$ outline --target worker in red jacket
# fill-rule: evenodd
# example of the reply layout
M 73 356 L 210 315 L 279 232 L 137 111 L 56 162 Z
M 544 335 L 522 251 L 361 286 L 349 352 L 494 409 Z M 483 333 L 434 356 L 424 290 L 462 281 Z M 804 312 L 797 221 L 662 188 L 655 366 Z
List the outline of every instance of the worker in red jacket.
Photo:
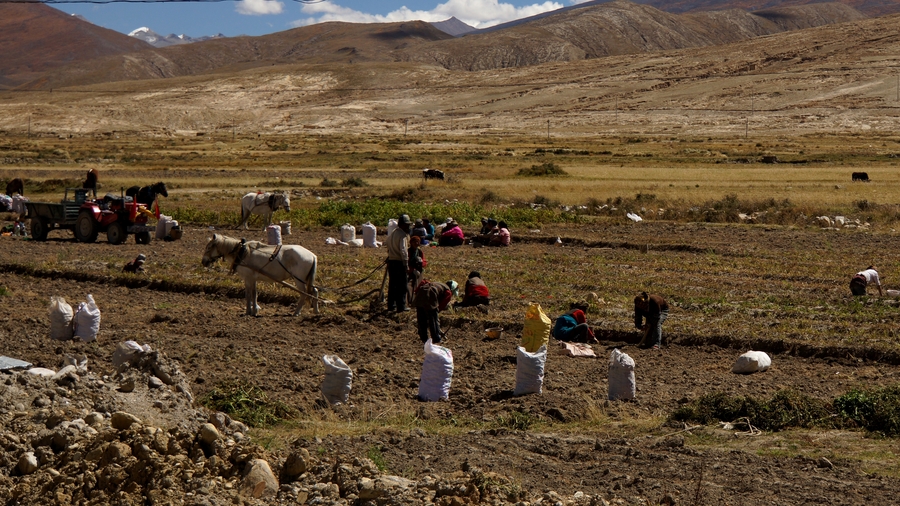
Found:
M 469 307 L 481 305 L 490 305 L 490 297 L 488 288 L 482 279 L 480 273 L 476 271 L 472 271 L 469 275 L 465 285 L 464 293 L 462 301 L 454 304 L 454 307 Z

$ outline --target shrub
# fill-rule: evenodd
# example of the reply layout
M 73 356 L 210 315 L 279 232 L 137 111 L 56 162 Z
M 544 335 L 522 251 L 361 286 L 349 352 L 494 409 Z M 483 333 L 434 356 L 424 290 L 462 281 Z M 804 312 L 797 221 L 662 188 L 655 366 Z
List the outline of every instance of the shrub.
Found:
M 323 187 L 338 187 L 342 184 L 340 182 L 335 180 L 331 180 L 326 177 L 321 181 L 320 186 Z
M 210 409 L 223 412 L 254 427 L 269 427 L 287 418 L 292 418 L 295 414 L 291 408 L 283 403 L 276 401 L 269 401 L 265 392 L 258 387 L 242 381 L 223 383 L 206 394 L 200 399 L 200 403 Z
M 537 176 L 568 176 L 567 172 L 560 168 L 554 162 L 545 162 L 540 165 L 533 165 L 529 168 L 522 168 L 517 173 L 518 176 L 526 176 L 530 177 Z
M 353 178 L 344 179 L 341 184 L 346 187 L 352 188 L 357 187 L 366 187 L 370 185 L 363 179 L 359 177 L 351 177 Z
M 837 414 L 856 425 L 872 432 L 876 432 L 893 437 L 900 436 L 900 384 L 889 387 L 868 391 L 855 389 L 835 399 L 833 405 Z

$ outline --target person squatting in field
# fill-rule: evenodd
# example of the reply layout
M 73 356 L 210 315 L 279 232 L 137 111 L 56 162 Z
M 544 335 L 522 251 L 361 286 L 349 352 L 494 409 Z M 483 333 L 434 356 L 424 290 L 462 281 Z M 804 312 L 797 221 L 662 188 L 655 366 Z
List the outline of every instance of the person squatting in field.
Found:
M 638 346 L 648 348 L 657 349 L 662 346 L 662 334 L 661 327 L 663 322 L 667 319 L 669 306 L 665 299 L 659 295 L 643 292 L 634 298 L 634 321 L 635 327 L 643 331 L 644 335 Z
M 598 342 L 592 330 L 587 324 L 584 310 L 576 308 L 565 314 L 558 317 L 552 331 L 553 337 L 560 341 L 586 343 L 596 343 Z
M 464 293 L 461 302 L 454 303 L 454 307 L 470 307 L 490 304 L 490 296 L 489 291 L 479 272 L 473 270 L 469 275 L 464 287 Z
M 855 296 L 867 295 L 867 286 L 870 284 L 876 284 L 880 297 L 884 295 L 880 281 L 879 275 L 874 266 L 870 265 L 864 270 L 856 274 L 850 281 L 850 287 L 851 293 Z
M 434 344 L 438 344 L 443 340 L 444 334 L 440 329 L 438 313 L 447 307 L 458 292 L 458 285 L 455 281 L 451 280 L 446 283 L 432 282 L 424 279 L 416 289 L 413 296 L 412 305 L 416 310 L 418 333 L 420 338 L 423 343 L 427 342 L 429 333 Z
M 408 215 L 404 214 L 398 218 L 398 226 L 387 238 L 388 257 L 387 262 L 387 271 L 389 279 L 387 302 L 388 311 L 404 312 L 409 310 L 407 306 L 407 273 L 409 256 L 408 247 L 408 238 L 411 222 Z

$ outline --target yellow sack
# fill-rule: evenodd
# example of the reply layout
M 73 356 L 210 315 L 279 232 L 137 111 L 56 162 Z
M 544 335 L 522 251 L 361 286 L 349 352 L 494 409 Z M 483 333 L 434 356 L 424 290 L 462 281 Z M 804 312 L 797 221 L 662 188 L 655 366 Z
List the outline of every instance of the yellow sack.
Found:
M 522 346 L 528 353 L 534 353 L 538 351 L 540 347 L 548 344 L 551 330 L 551 320 L 542 310 L 540 304 L 536 303 L 531 303 L 526 312 L 524 327 L 522 333 Z

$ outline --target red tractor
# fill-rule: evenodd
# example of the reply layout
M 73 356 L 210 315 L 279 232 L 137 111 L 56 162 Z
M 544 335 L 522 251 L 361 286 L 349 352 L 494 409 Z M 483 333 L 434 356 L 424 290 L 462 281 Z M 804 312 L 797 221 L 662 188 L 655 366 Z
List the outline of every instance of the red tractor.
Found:
M 134 234 L 136 243 L 141 244 L 149 244 L 151 240 L 151 232 L 155 228 L 147 225 L 148 219 L 154 215 L 142 204 L 135 203 L 130 197 L 108 195 L 102 199 L 90 200 L 86 199 L 86 189 L 67 189 L 65 198 L 59 203 L 26 202 L 27 217 L 31 219 L 31 232 L 34 240 L 45 241 L 49 232 L 54 229 L 66 229 L 73 230 L 75 237 L 78 241 L 91 243 L 96 241 L 99 233 L 106 232 L 109 244 L 122 244 L 129 234 Z M 69 190 L 75 194 L 74 200 L 68 200 Z

